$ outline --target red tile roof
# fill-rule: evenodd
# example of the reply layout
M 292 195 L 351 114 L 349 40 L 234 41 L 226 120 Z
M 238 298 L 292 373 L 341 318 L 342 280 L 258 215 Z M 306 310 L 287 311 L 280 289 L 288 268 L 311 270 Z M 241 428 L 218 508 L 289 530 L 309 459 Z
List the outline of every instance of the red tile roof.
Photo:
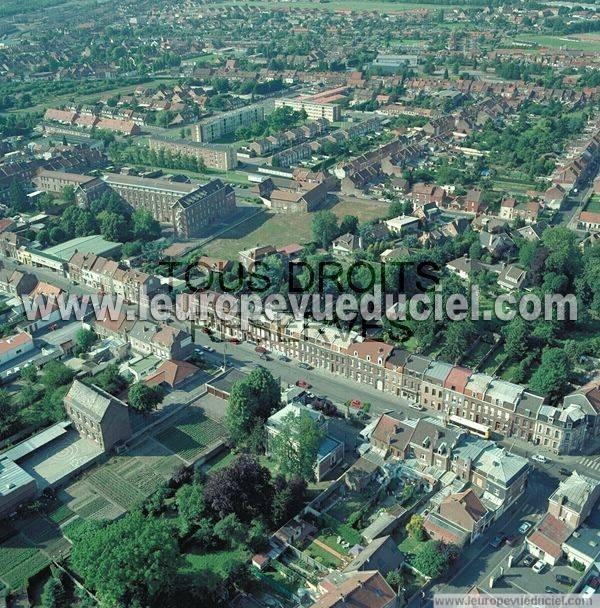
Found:
M 197 373 L 199 368 L 188 362 L 175 360 L 167 360 L 162 363 L 153 374 L 145 379 L 144 383 L 151 386 L 155 386 L 164 383 L 174 388 L 183 381 Z
M 31 335 L 26 332 L 21 332 L 21 333 L 1 339 L 0 340 L 0 354 L 4 354 L 24 345 L 33 342 Z
M 469 378 L 472 375 L 473 371 L 469 369 L 458 366 L 455 366 L 450 372 L 444 383 L 444 388 L 463 393 Z
M 395 593 L 378 571 L 368 571 L 366 572 L 358 572 L 330 590 L 313 604 L 313 608 L 386 608 L 392 604 L 396 597 Z

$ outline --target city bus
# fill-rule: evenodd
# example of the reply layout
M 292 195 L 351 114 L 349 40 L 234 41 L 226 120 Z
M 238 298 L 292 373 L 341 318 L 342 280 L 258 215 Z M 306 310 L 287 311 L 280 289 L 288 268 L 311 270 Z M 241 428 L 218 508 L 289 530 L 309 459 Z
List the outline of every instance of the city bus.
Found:
M 490 427 L 470 420 L 456 415 L 451 415 L 449 418 L 449 422 L 465 429 L 471 433 L 480 437 L 487 439 L 491 438 L 491 431 Z

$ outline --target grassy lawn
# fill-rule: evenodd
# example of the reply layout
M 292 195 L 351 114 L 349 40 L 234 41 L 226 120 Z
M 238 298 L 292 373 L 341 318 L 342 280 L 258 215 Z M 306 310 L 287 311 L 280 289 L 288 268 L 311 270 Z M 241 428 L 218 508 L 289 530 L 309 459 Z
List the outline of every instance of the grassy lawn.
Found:
M 305 552 L 312 558 L 327 567 L 331 568 L 336 569 L 342 565 L 342 561 L 324 549 L 317 545 L 313 542 L 306 548 Z
M 185 563 L 179 573 L 182 577 L 196 580 L 204 578 L 210 580 L 216 575 L 222 578 L 227 577 L 230 567 L 235 563 L 244 563 L 248 558 L 248 553 L 243 550 L 229 550 L 204 553 L 193 549 L 183 555 Z
M 423 543 L 423 541 L 417 541 L 412 537 L 407 535 L 398 545 L 399 550 L 404 553 L 410 555 L 414 555 Z
M 365 498 L 358 494 L 351 493 L 338 501 L 336 505 L 328 511 L 328 515 L 332 516 L 340 522 L 345 523 L 347 519 L 352 513 L 361 509 L 366 502 Z
M 363 541 L 360 533 L 350 526 L 339 522 L 334 518 L 324 513 L 323 518 L 324 526 L 326 526 L 323 530 L 323 535 L 329 537 L 334 537 L 336 540 L 338 535 L 343 540 L 351 545 L 359 544 Z
M 338 535 L 334 534 L 328 534 L 324 533 L 319 536 L 318 540 L 326 545 L 331 548 L 338 553 L 344 555 L 348 555 L 348 550 L 339 543 L 337 541 Z
M 597 52 L 600 51 L 600 36 L 596 35 L 565 36 L 555 35 L 520 34 L 513 39 L 514 43 L 524 42 L 554 49 L 563 48 L 571 50 L 577 50 Z
M 233 228 L 202 248 L 206 255 L 229 259 L 237 261 L 239 251 L 261 245 L 269 244 L 278 247 L 294 243 L 303 244 L 312 241 L 311 225 L 313 213 L 283 214 L 275 214 L 266 212 L 251 218 L 242 224 Z M 387 205 L 371 201 L 357 203 L 345 200 L 337 203 L 330 208 L 339 219 L 347 214 L 352 214 L 357 216 L 361 222 L 383 216 L 387 210 Z
M 216 472 L 221 469 L 226 467 L 230 464 L 235 460 L 237 456 L 234 452 L 230 451 L 223 451 L 216 457 L 210 461 L 207 465 L 206 471 L 210 474 Z

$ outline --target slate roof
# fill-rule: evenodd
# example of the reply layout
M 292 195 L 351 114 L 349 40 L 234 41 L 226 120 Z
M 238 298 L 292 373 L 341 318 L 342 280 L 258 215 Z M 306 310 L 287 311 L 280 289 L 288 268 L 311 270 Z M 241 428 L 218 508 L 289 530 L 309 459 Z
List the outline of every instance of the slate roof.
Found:
M 515 454 L 507 453 L 504 448 L 494 447 L 483 451 L 475 461 L 473 466 L 477 469 L 485 473 L 488 479 L 504 485 L 509 485 L 511 481 L 523 472 L 529 465 L 528 460 Z
M 590 494 L 600 485 L 600 481 L 594 479 L 583 474 L 573 471 L 571 475 L 565 479 L 561 481 L 558 487 L 548 500 L 560 503 L 578 512 L 582 510 L 588 500 Z
M 65 398 L 66 401 L 78 410 L 83 412 L 96 422 L 102 421 L 107 414 L 112 405 L 121 405 L 127 407 L 124 403 L 118 400 L 96 386 L 90 387 L 75 379 Z
M 393 570 L 399 568 L 403 560 L 402 554 L 391 536 L 385 536 L 374 540 L 356 557 L 348 565 L 343 571 L 350 572 L 362 570 L 377 570 L 384 575 Z

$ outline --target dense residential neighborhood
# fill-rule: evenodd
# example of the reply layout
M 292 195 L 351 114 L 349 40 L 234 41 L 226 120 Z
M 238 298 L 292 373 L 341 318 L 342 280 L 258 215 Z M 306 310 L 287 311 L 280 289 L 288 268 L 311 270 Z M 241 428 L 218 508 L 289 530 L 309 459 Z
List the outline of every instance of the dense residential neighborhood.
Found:
M 545 1 L 239 0 L 5 0 L 0 7 L 0 607 L 105 608 L 432 608 L 443 593 L 485 604 L 516 593 L 539 607 L 544 596 L 592 601 L 600 585 L 600 5 Z

